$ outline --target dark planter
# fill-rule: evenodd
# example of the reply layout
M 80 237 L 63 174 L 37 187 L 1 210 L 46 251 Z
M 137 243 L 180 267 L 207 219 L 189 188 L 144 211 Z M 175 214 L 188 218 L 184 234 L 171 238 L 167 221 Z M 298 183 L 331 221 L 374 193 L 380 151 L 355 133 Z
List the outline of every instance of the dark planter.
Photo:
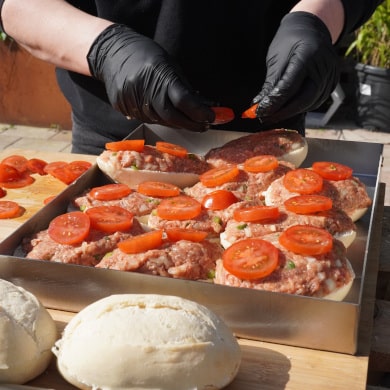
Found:
M 369 130 L 390 132 L 390 69 L 381 68 L 359 63 L 356 66 L 358 85 L 356 105 L 356 121 L 359 126 Z

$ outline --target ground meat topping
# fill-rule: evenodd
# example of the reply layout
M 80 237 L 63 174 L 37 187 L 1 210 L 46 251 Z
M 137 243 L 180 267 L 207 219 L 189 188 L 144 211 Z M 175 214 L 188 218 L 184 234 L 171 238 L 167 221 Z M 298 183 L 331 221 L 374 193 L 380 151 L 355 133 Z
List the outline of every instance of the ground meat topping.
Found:
M 27 258 L 82 265 L 91 266 L 95 266 L 105 254 L 115 249 L 118 242 L 138 234 L 145 233 L 138 221 L 134 220 L 132 228 L 127 232 L 118 232 L 110 234 L 95 230 L 91 230 L 87 238 L 80 245 L 66 245 L 60 244 L 51 239 L 47 230 L 40 231 L 32 237 L 24 238 L 22 245 Z
M 323 297 L 350 282 L 354 277 L 353 271 L 349 268 L 345 246 L 340 242 L 334 239 L 334 247 L 332 251 L 324 255 L 316 256 L 302 256 L 285 250 L 278 242 L 278 233 L 264 236 L 263 239 L 267 239 L 280 249 L 279 264 L 276 270 L 270 275 L 264 278 L 255 280 L 242 280 L 226 271 L 223 267 L 222 261 L 218 261 L 216 269 L 215 283 L 238 287 L 250 288 L 267 291 L 293 294 L 317 297 Z
M 117 164 L 121 168 L 132 168 L 136 170 L 145 170 L 167 172 L 176 172 L 201 174 L 212 167 L 199 155 L 189 153 L 186 157 L 178 157 L 167 153 L 163 153 L 157 150 L 154 146 L 146 145 L 142 152 L 130 151 L 122 151 L 114 152 L 105 150 L 100 156 L 101 159 L 110 161 L 110 165 L 116 166 Z
M 216 261 L 222 255 L 222 247 L 217 243 L 206 240 L 197 243 L 184 240 L 173 243 L 166 243 L 160 248 L 147 251 L 142 253 L 129 255 L 117 249 L 103 258 L 101 262 L 95 267 L 102 268 L 107 268 L 125 271 L 130 271 L 154 275 L 192 280 L 209 279 L 214 273 Z
M 275 129 L 275 130 L 260 132 L 254 134 L 250 134 L 231 141 L 218 148 L 211 149 L 205 156 L 205 160 L 214 166 L 219 166 L 229 164 L 238 164 L 242 163 L 247 159 L 258 155 L 267 154 L 271 154 L 277 157 L 281 157 L 288 152 L 302 146 L 302 137 L 298 132 L 281 129 Z

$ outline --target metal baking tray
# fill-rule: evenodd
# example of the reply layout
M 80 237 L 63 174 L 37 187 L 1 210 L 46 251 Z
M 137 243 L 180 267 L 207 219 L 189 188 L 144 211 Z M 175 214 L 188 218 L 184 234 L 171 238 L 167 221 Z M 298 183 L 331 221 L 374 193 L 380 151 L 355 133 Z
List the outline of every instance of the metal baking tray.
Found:
M 205 282 L 181 280 L 113 270 L 97 269 L 91 267 L 28 259 L 17 256 L 17 250 L 22 238 L 47 227 L 51 219 L 66 211 L 70 200 L 88 188 L 110 182 L 96 165 L 71 185 L 20 227 L 0 244 L 0 277 L 8 280 L 29 290 L 37 296 L 46 307 L 76 312 L 96 300 L 111 294 L 126 293 L 151 293 L 176 295 L 199 302 L 219 314 L 238 337 L 350 354 L 357 354 L 359 324 L 366 267 L 369 261 L 378 261 L 372 247 L 372 228 L 380 216 L 377 211 L 379 182 L 383 144 L 307 138 L 309 153 L 302 166 L 309 166 L 316 160 L 331 160 L 350 165 L 354 170 L 354 174 L 364 182 L 374 202 L 366 214 L 357 224 L 357 238 L 348 249 L 348 255 L 357 277 L 349 294 L 343 302 L 338 302 L 322 299 L 217 285 Z M 129 139 L 144 138 L 147 144 L 154 144 L 157 139 L 180 144 L 188 148 L 191 152 L 203 154 L 210 149 L 248 133 L 210 130 L 204 133 L 195 133 L 158 126 L 141 125 L 130 134 Z

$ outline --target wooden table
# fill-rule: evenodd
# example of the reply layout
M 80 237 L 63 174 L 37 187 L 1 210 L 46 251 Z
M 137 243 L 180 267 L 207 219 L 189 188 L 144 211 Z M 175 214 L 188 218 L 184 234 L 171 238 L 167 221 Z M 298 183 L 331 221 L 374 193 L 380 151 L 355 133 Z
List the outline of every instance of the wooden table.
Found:
M 243 354 L 242 362 L 237 378 L 225 389 L 232 390 L 247 390 L 314 389 L 319 390 L 323 389 L 342 390 L 348 389 L 359 390 L 366 389 L 372 327 L 373 310 L 375 301 L 375 292 L 378 269 L 378 262 L 371 262 L 367 270 L 362 309 L 362 318 L 359 337 L 359 351 L 356 356 L 269 343 L 243 339 L 239 339 Z M 25 216 L 11 220 L 0 220 L 0 241 L 11 233 L 33 213 L 43 206 L 42 199 L 49 195 L 60 191 L 65 188 L 62 184 L 47 178 L 52 184 L 48 185 L 43 181 L 39 180 L 27 191 L 12 196 L 10 190 L 7 196 L 24 202 L 27 211 Z M 58 390 L 69 390 L 75 388 L 63 380 L 56 369 L 54 357 L 52 362 L 47 371 L 28 384 Z M 0 153 L 0 159 L 11 154 L 22 154 L 28 157 L 37 157 L 50 161 L 56 161 L 60 160 L 69 161 L 80 159 L 94 162 L 95 158 L 91 156 L 38 152 L 22 150 L 8 150 Z M 59 335 L 74 313 L 55 310 L 48 310 L 57 323 Z M 378 224 L 373 228 L 377 230 L 373 236 L 380 238 L 382 225 Z

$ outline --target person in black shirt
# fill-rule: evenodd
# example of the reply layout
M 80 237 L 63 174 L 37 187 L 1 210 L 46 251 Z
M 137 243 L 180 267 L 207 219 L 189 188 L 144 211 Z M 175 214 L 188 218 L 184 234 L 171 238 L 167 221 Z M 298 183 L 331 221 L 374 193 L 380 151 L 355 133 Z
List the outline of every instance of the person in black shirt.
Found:
M 381 1 L 377 0 L 303 0 L 299 1 L 251 0 L 230 1 L 222 0 L 33 0 L 0 0 L 1 28 L 35 56 L 56 65 L 59 85 L 72 107 L 72 151 L 77 153 L 100 154 L 107 142 L 123 139 L 140 123 L 155 124 L 201 132 L 211 127 L 237 131 L 254 132 L 279 127 L 295 129 L 304 135 L 306 112 L 315 110 L 325 102 L 338 82 L 339 72 L 339 59 L 333 45 L 346 34 L 352 32 L 367 20 Z M 220 126 L 214 125 L 215 115 L 211 107 L 218 105 L 234 109 L 235 119 L 231 122 Z M 241 113 L 254 104 L 258 104 L 255 120 L 241 119 Z

